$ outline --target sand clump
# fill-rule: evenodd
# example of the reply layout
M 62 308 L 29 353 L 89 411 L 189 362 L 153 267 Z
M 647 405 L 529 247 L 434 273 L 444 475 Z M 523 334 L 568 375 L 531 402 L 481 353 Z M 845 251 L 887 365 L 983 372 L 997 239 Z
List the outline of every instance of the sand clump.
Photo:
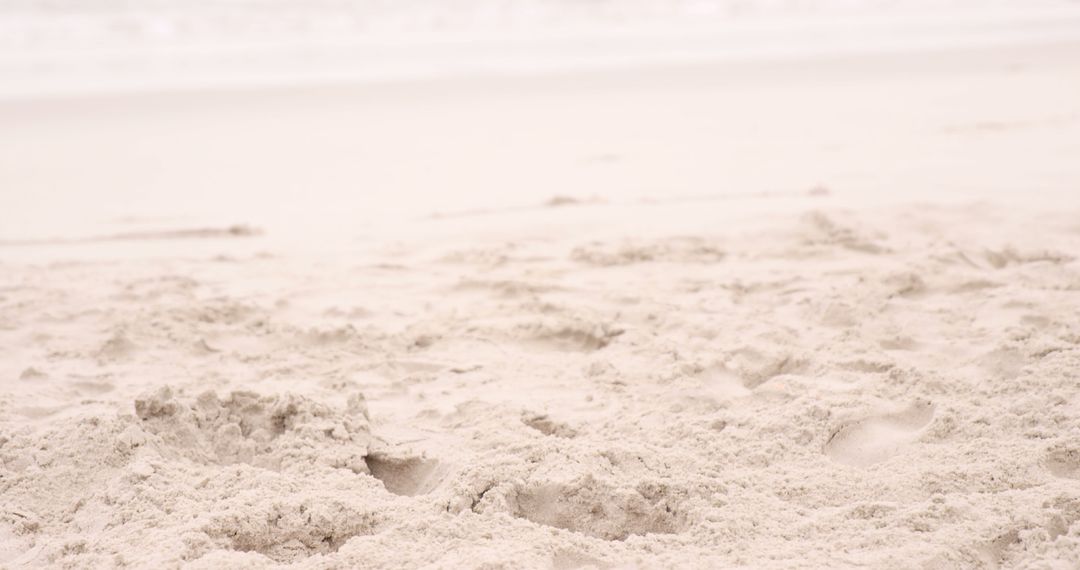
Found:
M 361 398 L 355 395 L 343 411 L 295 395 L 265 396 L 239 391 L 220 399 L 213 391 L 185 399 L 166 386 L 133 401 L 134 415 L 123 414 L 110 418 L 94 417 L 60 424 L 41 436 L 48 444 L 27 433 L 3 438 L 5 515 L 13 522 L 11 539 L 27 548 L 18 563 L 88 566 L 158 563 L 178 564 L 217 549 L 259 553 L 270 559 L 285 562 L 335 550 L 350 537 L 374 531 L 381 519 L 377 499 L 366 504 L 339 495 L 351 485 L 361 493 L 379 485 L 375 481 L 354 476 L 369 471 L 365 461 L 372 441 Z M 131 550 L 123 546 L 133 540 L 154 542 L 157 548 Z M 108 536 L 109 548 L 99 541 Z
M 169 387 L 164 388 L 134 401 L 135 412 L 145 430 L 159 438 L 173 452 L 192 461 L 225 465 L 242 463 L 273 470 L 300 469 L 315 462 L 337 468 L 345 468 L 357 473 L 369 472 L 365 461 L 372 441 L 362 395 L 352 396 L 345 414 L 337 414 L 328 407 L 299 396 L 266 397 L 250 392 L 234 392 L 222 401 L 214 392 L 203 393 L 193 402 L 185 403 L 177 399 Z

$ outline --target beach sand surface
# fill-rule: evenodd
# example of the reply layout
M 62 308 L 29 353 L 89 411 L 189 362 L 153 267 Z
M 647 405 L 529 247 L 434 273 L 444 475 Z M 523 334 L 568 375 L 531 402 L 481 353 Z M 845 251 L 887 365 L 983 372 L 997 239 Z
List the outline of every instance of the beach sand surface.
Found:
M 372 82 L 178 89 L 7 98 L 0 107 L 0 568 L 1054 568 L 1080 565 L 1080 41 L 1080 37 L 856 53 Z

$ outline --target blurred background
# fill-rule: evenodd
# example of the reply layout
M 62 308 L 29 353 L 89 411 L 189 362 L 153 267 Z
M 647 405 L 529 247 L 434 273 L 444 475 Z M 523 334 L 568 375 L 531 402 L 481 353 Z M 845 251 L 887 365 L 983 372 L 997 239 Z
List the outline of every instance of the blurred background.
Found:
M 320 80 L 383 80 L 477 73 L 550 71 L 557 69 L 754 56 L 797 56 L 842 51 L 977 43 L 1026 37 L 1071 37 L 1080 9 L 1074 0 L 335 0 L 218 0 L 197 2 L 97 0 L 5 0 L 0 3 L 0 60 L 4 95 L 86 92 Z
M 347 235 L 406 220 L 568 201 L 694 200 L 722 196 L 824 192 L 856 199 L 967 199 L 1004 196 L 1076 196 L 1080 160 L 1080 2 L 1072 0 L 242 0 L 0 0 L 0 241 L 17 244 L 242 224 L 305 240 L 328 233 Z

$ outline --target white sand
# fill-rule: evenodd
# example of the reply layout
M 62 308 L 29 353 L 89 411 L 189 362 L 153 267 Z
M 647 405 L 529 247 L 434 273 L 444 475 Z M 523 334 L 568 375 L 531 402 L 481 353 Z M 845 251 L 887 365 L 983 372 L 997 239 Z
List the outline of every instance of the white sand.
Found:
M 0 104 L 0 221 L 0 568 L 264 568 L 1027 568 L 1080 568 L 1080 41 L 1048 41 L 764 62 L 733 62 L 507 78 L 494 77 L 373 85 L 17 99 Z

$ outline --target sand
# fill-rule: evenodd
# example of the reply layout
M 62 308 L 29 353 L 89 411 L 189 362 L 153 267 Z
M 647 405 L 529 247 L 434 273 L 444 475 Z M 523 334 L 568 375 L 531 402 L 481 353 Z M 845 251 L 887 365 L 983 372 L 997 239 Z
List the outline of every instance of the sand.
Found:
M 717 63 L 513 77 L 481 77 L 399 83 L 56 97 L 0 103 L 0 174 L 6 206 L 0 245 L 0 568 L 1080 568 L 1080 245 L 1080 42 L 1054 41 L 786 61 Z
M 502 239 L 399 243 L 385 249 L 325 258 L 254 255 L 81 263 L 5 264 L 3 319 L 5 380 L 0 453 L 5 567 L 358 567 L 768 567 L 1073 568 L 1080 562 L 1080 283 L 1078 210 L 1032 216 L 990 207 L 834 208 L 827 196 L 744 199 L 782 203 L 796 212 L 741 227 L 708 227 L 712 209 L 739 209 L 739 201 L 691 205 L 565 205 L 517 215 L 523 220 L 580 218 L 578 231 L 532 236 L 508 230 Z M 587 231 L 589 223 L 673 219 L 694 229 L 646 223 L 633 235 Z

